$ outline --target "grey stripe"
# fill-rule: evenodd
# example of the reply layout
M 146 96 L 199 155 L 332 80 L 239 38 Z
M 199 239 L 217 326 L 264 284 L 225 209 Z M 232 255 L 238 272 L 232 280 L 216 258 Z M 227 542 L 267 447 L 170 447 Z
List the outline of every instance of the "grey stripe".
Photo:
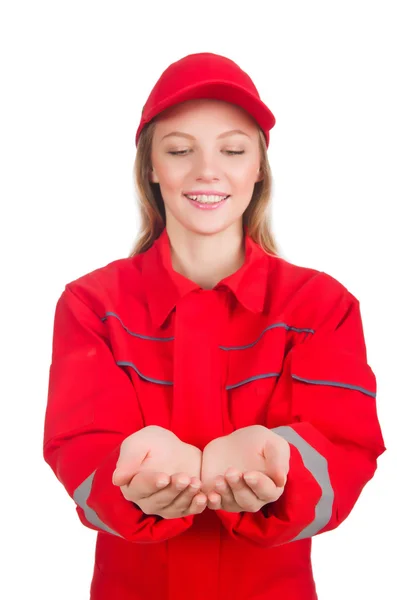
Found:
M 97 528 L 120 537 L 124 537 L 119 534 L 111 529 L 104 523 L 100 519 L 94 510 L 89 507 L 86 502 L 91 492 L 92 486 L 92 482 L 95 474 L 95 470 L 88 478 L 85 479 L 75 491 L 73 495 L 73 498 L 77 505 L 83 509 L 86 519 L 93 525 Z
M 311 380 L 299 377 L 299 376 L 292 374 L 292 378 L 306 383 L 315 384 L 328 385 L 361 391 L 363 393 L 376 398 L 376 394 L 359 386 L 337 382 L 324 380 Z M 134 363 L 127 361 L 116 361 L 116 364 L 120 366 L 129 366 L 135 370 L 141 378 L 150 382 L 163 385 L 173 385 L 173 381 L 155 379 L 145 375 L 140 372 Z M 259 374 L 225 387 L 226 390 L 230 390 L 255 380 L 272 377 L 277 377 L 281 374 L 278 371 L 273 373 L 269 373 Z
M 272 429 L 272 431 L 278 434 L 296 447 L 300 453 L 302 457 L 304 465 L 311 473 L 321 488 L 322 494 L 315 508 L 315 517 L 312 523 L 308 525 L 291 541 L 295 541 L 314 536 L 324 527 L 329 523 L 332 513 L 334 497 L 334 493 L 329 476 L 327 460 L 290 426 L 281 426 Z
M 282 322 L 281 322 L 270 325 L 263 330 L 258 338 L 253 342 L 245 346 L 237 346 L 233 347 L 219 346 L 220 349 L 225 350 L 233 350 L 246 349 L 255 345 L 260 339 L 266 331 L 278 327 L 283 327 L 288 330 L 299 332 L 305 332 L 312 333 L 316 332 L 312 329 L 306 328 L 298 328 L 293 326 L 289 326 Z M 172 341 L 176 338 L 173 337 L 165 338 L 154 337 L 136 333 L 129 330 L 124 324 L 121 318 L 115 313 L 111 311 L 107 311 L 104 317 L 101 318 L 101 321 L 105 321 L 109 316 L 118 319 L 122 326 L 128 334 L 139 338 L 148 340 L 164 342 Z
M 260 335 L 255 341 L 250 344 L 243 346 L 228 347 L 224 346 L 219 346 L 220 349 L 229 351 L 230 350 L 237 350 L 246 349 L 251 347 L 255 345 L 259 341 L 266 331 L 278 327 L 282 327 L 288 330 L 292 330 L 298 332 L 305 332 L 312 333 L 316 332 L 312 329 L 304 328 L 300 328 L 289 326 L 282 322 L 281 322 L 270 325 L 263 330 Z
M 306 379 L 293 374 L 292 375 L 293 378 L 300 381 L 313 384 L 328 385 L 350 389 L 357 390 L 374 398 L 376 398 L 376 393 L 371 392 L 368 390 L 359 386 L 343 383 L 325 380 L 316 380 Z
M 117 318 L 120 322 L 122 326 L 127 332 L 130 335 L 143 339 L 155 341 L 159 341 L 163 342 L 172 341 L 175 337 L 165 338 L 153 337 L 141 334 L 135 333 L 129 330 L 124 324 L 121 319 L 116 313 L 109 311 L 107 312 L 106 312 L 104 317 L 101 318 L 102 321 L 104 321 L 110 316 Z
M 225 390 L 229 390 L 244 384 L 248 382 L 264 378 L 272 377 L 276 377 L 280 375 L 280 373 L 268 373 L 264 374 L 260 374 L 255 376 L 253 376 L 247 379 L 232 385 L 226 386 Z
M 164 385 L 173 385 L 173 381 L 159 380 L 155 379 L 144 375 L 140 372 L 136 366 L 136 365 L 131 362 L 125 361 L 116 361 L 116 364 L 122 366 L 129 366 L 133 368 L 138 374 L 140 377 L 144 379 L 153 383 L 156 383 Z

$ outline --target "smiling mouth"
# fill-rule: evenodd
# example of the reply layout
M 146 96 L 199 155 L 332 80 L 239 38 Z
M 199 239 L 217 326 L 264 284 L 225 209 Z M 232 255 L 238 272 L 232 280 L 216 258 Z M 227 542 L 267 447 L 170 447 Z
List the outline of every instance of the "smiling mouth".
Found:
M 183 194 L 186 198 L 191 200 L 192 201 L 197 202 L 203 204 L 216 204 L 225 200 L 229 198 L 231 196 L 229 195 L 224 196 L 210 195 L 210 194 L 207 196 L 203 194 L 201 195 L 193 195 L 191 196 L 187 194 Z

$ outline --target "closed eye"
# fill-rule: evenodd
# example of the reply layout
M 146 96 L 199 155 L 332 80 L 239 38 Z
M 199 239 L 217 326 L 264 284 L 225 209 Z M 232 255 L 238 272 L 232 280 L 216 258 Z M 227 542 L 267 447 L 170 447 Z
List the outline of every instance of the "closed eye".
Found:
M 185 154 L 189 151 L 185 150 L 183 151 L 169 151 L 168 153 L 172 155 L 187 155 Z M 232 155 L 240 155 L 244 153 L 246 151 L 225 151 L 227 154 Z

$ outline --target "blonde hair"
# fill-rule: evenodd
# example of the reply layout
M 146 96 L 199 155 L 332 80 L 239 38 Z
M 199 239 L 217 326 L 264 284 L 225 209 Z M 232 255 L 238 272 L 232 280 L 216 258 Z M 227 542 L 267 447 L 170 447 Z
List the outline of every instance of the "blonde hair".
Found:
M 166 220 L 164 204 L 158 184 L 149 181 L 149 173 L 152 168 L 151 159 L 152 140 L 156 123 L 155 118 L 143 128 L 139 138 L 133 172 L 134 176 L 134 182 L 137 192 L 141 225 L 133 248 L 128 256 L 130 257 L 148 250 L 164 229 Z M 271 228 L 269 210 L 272 185 L 272 176 L 267 154 L 266 140 L 262 130 L 258 127 L 260 144 L 262 180 L 255 183 L 254 191 L 249 205 L 243 214 L 243 226 L 247 226 L 247 232 L 266 252 L 277 256 L 279 252 Z

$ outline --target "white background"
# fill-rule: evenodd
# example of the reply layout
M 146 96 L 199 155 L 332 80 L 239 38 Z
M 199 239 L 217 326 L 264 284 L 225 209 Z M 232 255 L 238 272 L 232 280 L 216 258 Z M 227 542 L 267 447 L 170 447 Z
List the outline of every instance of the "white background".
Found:
M 8 600 L 26 598 L 87 600 L 93 567 L 95 532 L 80 524 L 73 502 L 42 458 L 42 439 L 55 303 L 67 282 L 129 253 L 137 230 L 137 210 L 132 174 L 135 151 L 134 138 L 143 105 L 153 85 L 167 65 L 189 53 L 208 51 L 228 56 L 249 73 L 277 121 L 270 138 L 269 158 L 274 177 L 273 226 L 283 256 L 292 262 L 327 272 L 341 281 L 360 301 L 370 364 L 378 379 L 378 410 L 387 450 L 348 519 L 336 530 L 313 538 L 313 567 L 320 600 L 397 599 L 396 580 L 396 359 L 396 148 L 396 25 L 393 1 L 273 2 L 181 2 L 25 1 L 1 2 L 0 23 L 1 90 L 1 316 L 2 529 L 2 569 L 0 596 Z

